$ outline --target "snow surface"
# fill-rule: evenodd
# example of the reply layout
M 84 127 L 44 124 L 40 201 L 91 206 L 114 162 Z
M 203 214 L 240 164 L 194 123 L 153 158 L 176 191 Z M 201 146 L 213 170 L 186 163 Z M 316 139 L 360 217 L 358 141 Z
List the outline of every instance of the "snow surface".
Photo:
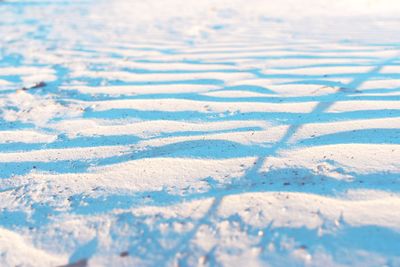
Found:
M 189 1 L 185 0 L 73 0 L 4 0 L 0 5 L 0 266 L 358 266 L 400 266 L 400 4 L 398 0 L 218 0 Z

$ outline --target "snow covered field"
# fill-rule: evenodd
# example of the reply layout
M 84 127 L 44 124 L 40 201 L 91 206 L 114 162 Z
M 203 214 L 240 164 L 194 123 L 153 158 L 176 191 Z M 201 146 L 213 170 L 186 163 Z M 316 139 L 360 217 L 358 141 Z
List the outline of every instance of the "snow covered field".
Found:
M 6 0 L 0 2 L 0 266 L 361 266 L 400 266 L 400 2 L 396 0 L 221 0 L 217 1 L 159 0 Z

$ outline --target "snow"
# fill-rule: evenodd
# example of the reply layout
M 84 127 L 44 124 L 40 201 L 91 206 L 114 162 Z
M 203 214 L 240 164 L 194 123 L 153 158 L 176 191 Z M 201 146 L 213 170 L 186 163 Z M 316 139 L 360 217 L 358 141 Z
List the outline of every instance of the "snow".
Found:
M 397 0 L 279 0 L 207 0 L 201 1 L 65 0 L 4 0 L 0 5 L 0 266 L 376 266 L 400 266 L 400 44 L 400 5 Z

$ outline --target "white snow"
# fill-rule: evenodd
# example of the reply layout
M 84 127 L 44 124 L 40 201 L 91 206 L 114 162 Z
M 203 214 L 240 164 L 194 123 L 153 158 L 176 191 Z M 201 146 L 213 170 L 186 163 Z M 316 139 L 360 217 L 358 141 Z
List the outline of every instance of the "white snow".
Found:
M 400 266 L 400 41 L 400 3 L 396 0 L 246 0 L 193 1 L 181 0 L 46 1 L 38 0 L 5 0 L 0 2 L 0 266 L 261 266 Z

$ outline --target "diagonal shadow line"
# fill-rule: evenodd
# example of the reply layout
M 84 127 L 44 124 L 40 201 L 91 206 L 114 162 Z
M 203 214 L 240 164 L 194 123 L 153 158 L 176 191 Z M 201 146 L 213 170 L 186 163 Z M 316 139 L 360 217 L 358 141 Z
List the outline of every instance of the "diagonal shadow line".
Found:
M 386 59 L 378 64 L 374 68 L 362 75 L 358 75 L 349 83 L 345 86 L 351 90 L 346 90 L 345 94 L 353 93 L 364 83 L 372 77 L 380 72 L 386 65 L 390 64 L 398 59 L 400 54 L 397 54 L 396 56 Z M 269 151 L 270 152 L 268 155 L 274 154 L 287 143 L 290 139 L 302 126 L 302 124 L 291 124 L 285 134 Z M 309 114 L 323 113 L 331 107 L 336 101 L 331 101 L 329 102 L 319 102 L 315 107 Z M 250 174 L 258 176 L 259 169 L 261 168 L 264 163 L 266 159 L 266 155 L 262 155 L 264 156 L 260 156 L 253 168 L 257 169 L 250 170 Z M 252 178 L 247 176 L 246 174 L 245 178 Z M 340 93 L 339 90 L 336 95 Z
M 223 200 L 223 197 L 215 197 L 209 208 L 202 218 L 200 218 L 194 226 L 192 230 L 182 237 L 182 239 L 178 242 L 176 246 L 169 250 L 170 251 L 166 254 L 169 259 L 165 260 L 164 259 L 159 262 L 160 265 L 156 264 L 156 266 L 161 266 L 166 263 L 170 263 L 169 261 L 173 260 L 172 256 L 176 256 L 179 252 L 184 250 L 190 240 L 194 238 L 199 229 L 202 225 L 207 224 L 209 225 L 213 223 L 211 221 L 214 216 L 215 216 L 217 211 Z M 167 267 L 170 264 L 166 264 Z
M 211 220 L 213 218 L 223 200 L 224 196 L 216 196 L 210 207 L 206 213 L 198 222 L 192 230 L 181 239 L 171 252 L 167 254 L 167 258 L 165 262 L 170 262 L 173 256 L 185 249 L 187 244 L 196 234 L 201 225 L 206 224 L 213 227 Z M 259 176 L 259 171 L 264 164 L 268 155 L 274 154 L 286 144 L 289 140 L 302 126 L 302 124 L 291 124 L 285 134 L 272 148 L 268 150 L 268 154 L 262 155 L 259 156 L 252 168 L 249 169 L 243 179 L 251 182 L 260 177 Z M 345 86 L 349 89 L 345 94 L 352 93 L 360 87 L 364 83 L 372 77 L 379 73 L 384 67 L 399 58 L 399 54 L 381 62 L 372 69 L 364 74 L 358 76 Z M 330 102 L 319 102 L 313 110 L 309 114 L 320 113 L 324 112 L 336 102 L 332 101 Z
M 385 60 L 379 64 L 369 71 L 362 75 L 359 75 L 349 83 L 345 85 L 346 89 L 351 89 L 345 91 L 345 94 L 353 93 L 364 83 L 372 77 L 377 74 L 387 65 L 395 61 L 399 58 L 399 53 L 395 56 Z M 286 133 L 276 145 L 276 150 L 285 144 L 290 140 L 289 139 L 303 126 L 300 124 L 292 124 L 288 129 Z M 319 102 L 315 107 L 309 114 L 323 113 L 331 107 L 336 101 L 331 101 L 329 102 Z M 340 91 L 335 94 L 338 95 Z

